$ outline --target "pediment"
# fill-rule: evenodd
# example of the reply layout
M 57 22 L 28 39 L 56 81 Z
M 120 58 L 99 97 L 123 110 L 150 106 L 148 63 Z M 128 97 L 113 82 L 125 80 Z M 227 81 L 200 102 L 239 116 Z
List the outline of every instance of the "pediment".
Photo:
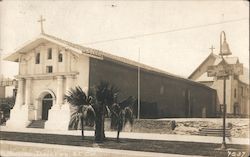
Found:
M 17 62 L 19 61 L 19 58 L 20 54 L 24 54 L 29 52 L 39 46 L 45 44 L 51 43 L 57 45 L 66 49 L 73 53 L 74 53 L 74 55 L 78 56 L 82 54 L 96 58 L 98 58 L 102 59 L 102 55 L 101 57 L 98 53 L 93 53 L 92 49 L 87 48 L 76 44 L 74 44 L 58 38 L 45 34 L 41 34 L 36 38 L 30 41 L 29 41 L 24 44 L 13 53 L 5 58 L 5 60 Z M 90 52 L 91 50 L 91 54 Z

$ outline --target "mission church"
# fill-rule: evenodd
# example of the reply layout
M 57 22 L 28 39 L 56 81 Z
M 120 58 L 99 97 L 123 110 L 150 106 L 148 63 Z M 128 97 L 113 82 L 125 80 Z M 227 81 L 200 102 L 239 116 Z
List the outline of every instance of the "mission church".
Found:
M 19 74 L 15 77 L 18 81 L 18 88 L 15 105 L 11 111 L 10 118 L 6 123 L 7 127 L 27 127 L 30 123 L 41 120 L 45 122 L 44 129 L 56 129 L 67 130 L 70 117 L 70 108 L 68 103 L 64 101 L 64 95 L 71 87 L 80 86 L 85 92 L 99 84 L 102 80 L 107 81 L 118 87 L 120 91 L 119 96 L 121 100 L 131 96 L 138 98 L 138 84 L 140 89 L 140 118 L 155 118 L 178 117 L 215 117 L 216 110 L 217 96 L 216 90 L 201 83 L 177 76 L 161 70 L 121 57 L 110 54 L 105 52 L 69 42 L 47 34 L 43 32 L 42 22 L 45 20 L 41 18 L 41 34 L 34 39 L 24 45 L 15 52 L 8 56 L 5 60 L 11 61 L 19 63 Z M 139 84 L 138 83 L 138 78 L 140 79 Z M 137 72 L 140 68 L 140 73 Z

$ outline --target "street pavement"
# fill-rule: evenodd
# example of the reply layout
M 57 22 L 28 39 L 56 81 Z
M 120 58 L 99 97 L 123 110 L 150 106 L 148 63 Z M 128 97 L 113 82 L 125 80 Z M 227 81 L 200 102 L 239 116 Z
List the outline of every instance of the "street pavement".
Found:
M 68 146 L 52 144 L 48 144 L 34 143 L 28 142 L 8 141 L 0 140 L 0 144 L 4 147 L 0 150 L 0 155 L 5 156 L 12 156 L 41 157 L 50 156 L 77 157 L 118 157 L 116 156 L 123 157 L 201 157 L 203 156 L 185 155 L 175 154 L 161 153 L 149 152 L 137 151 L 121 150 L 102 148 L 81 147 L 75 146 Z M 15 151 L 12 150 L 14 149 Z
M 222 143 L 222 137 L 207 136 L 187 135 L 166 134 L 146 133 L 123 132 L 122 132 L 120 134 L 120 138 L 137 139 L 153 140 L 174 141 L 194 142 L 207 143 Z M 80 136 L 82 131 L 78 130 L 68 130 L 64 131 L 60 130 L 52 130 L 32 128 L 27 128 L 17 129 L 9 128 L 1 125 L 0 129 L 1 131 L 16 132 L 38 133 L 49 134 L 70 135 L 75 135 Z M 226 143 L 231 144 L 240 144 L 249 145 L 249 139 L 247 138 L 232 138 L 230 139 L 226 138 Z M 106 131 L 105 132 L 105 136 L 108 137 L 112 138 L 116 138 L 116 132 Z M 94 136 L 94 131 L 84 131 L 85 136 Z
M 60 156 L 71 156 L 75 157 L 82 156 L 92 157 L 90 156 L 109 157 L 117 157 L 115 156 L 124 157 L 175 157 L 187 157 L 193 155 L 188 155 L 170 154 L 174 152 L 169 151 L 158 153 L 158 152 L 126 150 L 105 148 L 93 145 L 92 147 L 81 146 L 81 147 L 72 144 L 60 145 L 63 144 L 59 142 L 52 144 L 40 142 L 34 142 L 31 140 L 25 140 L 21 142 L 19 140 L 9 141 L 5 141 L 9 138 L 3 138 L 0 141 L 1 148 L 0 153 L 1 156 L 32 156 L 36 157 L 53 156 L 58 156 L 58 152 Z M 121 132 L 120 137 L 128 140 L 138 139 L 138 141 L 145 140 L 155 140 L 164 141 L 172 143 L 183 142 L 195 142 L 200 146 L 196 148 L 201 149 L 200 145 L 213 144 L 219 144 L 223 141 L 221 137 L 202 136 L 181 135 L 167 134 L 143 133 Z M 35 137 L 35 135 L 27 134 L 22 138 L 31 138 L 26 135 L 33 136 L 38 139 L 44 139 L 43 134 L 48 134 L 48 138 L 52 138 L 56 139 L 55 135 L 56 136 L 65 135 L 69 135 L 77 137 L 82 135 L 80 130 L 63 131 L 59 130 L 49 130 L 33 128 L 29 128 L 15 129 L 2 126 L 1 125 L 0 130 L 4 135 L 6 131 L 7 132 L 15 134 L 20 137 L 21 133 L 33 133 L 38 135 L 42 137 Z M 227 139 L 227 144 L 240 144 L 249 145 L 249 139 L 241 138 L 233 138 L 230 140 Z M 106 137 L 112 138 L 116 138 L 116 132 L 106 131 L 105 132 Z M 94 131 L 85 131 L 85 136 L 94 136 Z M 194 155 L 204 155 L 204 153 L 198 153 Z M 65 138 L 58 140 L 62 140 L 64 142 Z M 204 149 L 204 151 L 209 151 L 208 149 Z M 19 139 L 14 137 L 13 139 Z M 168 147 L 172 145 L 166 145 Z M 180 145 L 176 145 L 177 148 Z M 73 153 L 78 152 L 75 154 Z

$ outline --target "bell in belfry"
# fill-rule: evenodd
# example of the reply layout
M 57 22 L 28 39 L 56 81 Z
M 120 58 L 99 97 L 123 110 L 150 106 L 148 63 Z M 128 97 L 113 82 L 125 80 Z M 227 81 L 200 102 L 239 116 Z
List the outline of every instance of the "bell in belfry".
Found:
M 223 56 L 227 55 L 231 55 L 232 54 L 229 47 L 228 43 L 226 41 L 226 36 L 224 31 L 222 31 L 220 37 L 220 54 L 219 55 Z M 222 42 L 222 35 L 224 35 L 224 39 L 222 44 Z

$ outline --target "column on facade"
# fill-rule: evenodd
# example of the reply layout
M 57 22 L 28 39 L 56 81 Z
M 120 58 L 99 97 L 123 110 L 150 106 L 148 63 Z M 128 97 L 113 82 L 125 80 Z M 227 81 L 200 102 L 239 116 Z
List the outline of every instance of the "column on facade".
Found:
M 56 101 L 55 108 L 58 109 L 60 108 L 63 103 L 64 92 L 63 91 L 63 76 L 57 76 L 57 90 Z
M 58 63 L 58 53 L 59 55 L 58 50 L 59 49 L 53 48 L 52 53 L 53 54 L 55 55 L 52 57 L 56 57 L 53 59 L 54 68 L 55 69 L 52 71 L 57 72 L 59 71 L 58 68 L 59 70 Z
M 25 108 L 27 108 L 28 110 L 28 108 L 31 103 L 31 83 L 32 79 L 30 78 L 27 78 L 25 79 L 26 81 L 25 85 L 26 83 L 25 90 Z
M 70 88 L 74 87 L 73 86 L 74 76 L 72 75 L 67 75 L 66 78 L 66 92 L 70 90 Z
M 66 75 L 66 83 L 65 94 L 67 94 L 71 87 L 72 88 L 74 85 L 74 75 Z M 68 106 L 69 108 L 69 104 L 66 102 L 65 101 L 64 109 L 69 109 Z
M 68 55 L 66 50 L 63 50 L 63 60 L 64 64 L 63 62 L 64 66 L 64 71 L 67 72 L 67 63 Z
M 66 50 L 65 52 L 66 54 L 65 60 L 66 58 L 65 63 L 65 70 L 66 72 L 70 72 L 71 70 L 71 56 L 70 52 Z
M 18 106 L 20 109 L 21 107 L 24 103 L 24 79 L 22 78 L 18 78 L 18 88 L 17 92 L 16 105 L 14 106 Z

